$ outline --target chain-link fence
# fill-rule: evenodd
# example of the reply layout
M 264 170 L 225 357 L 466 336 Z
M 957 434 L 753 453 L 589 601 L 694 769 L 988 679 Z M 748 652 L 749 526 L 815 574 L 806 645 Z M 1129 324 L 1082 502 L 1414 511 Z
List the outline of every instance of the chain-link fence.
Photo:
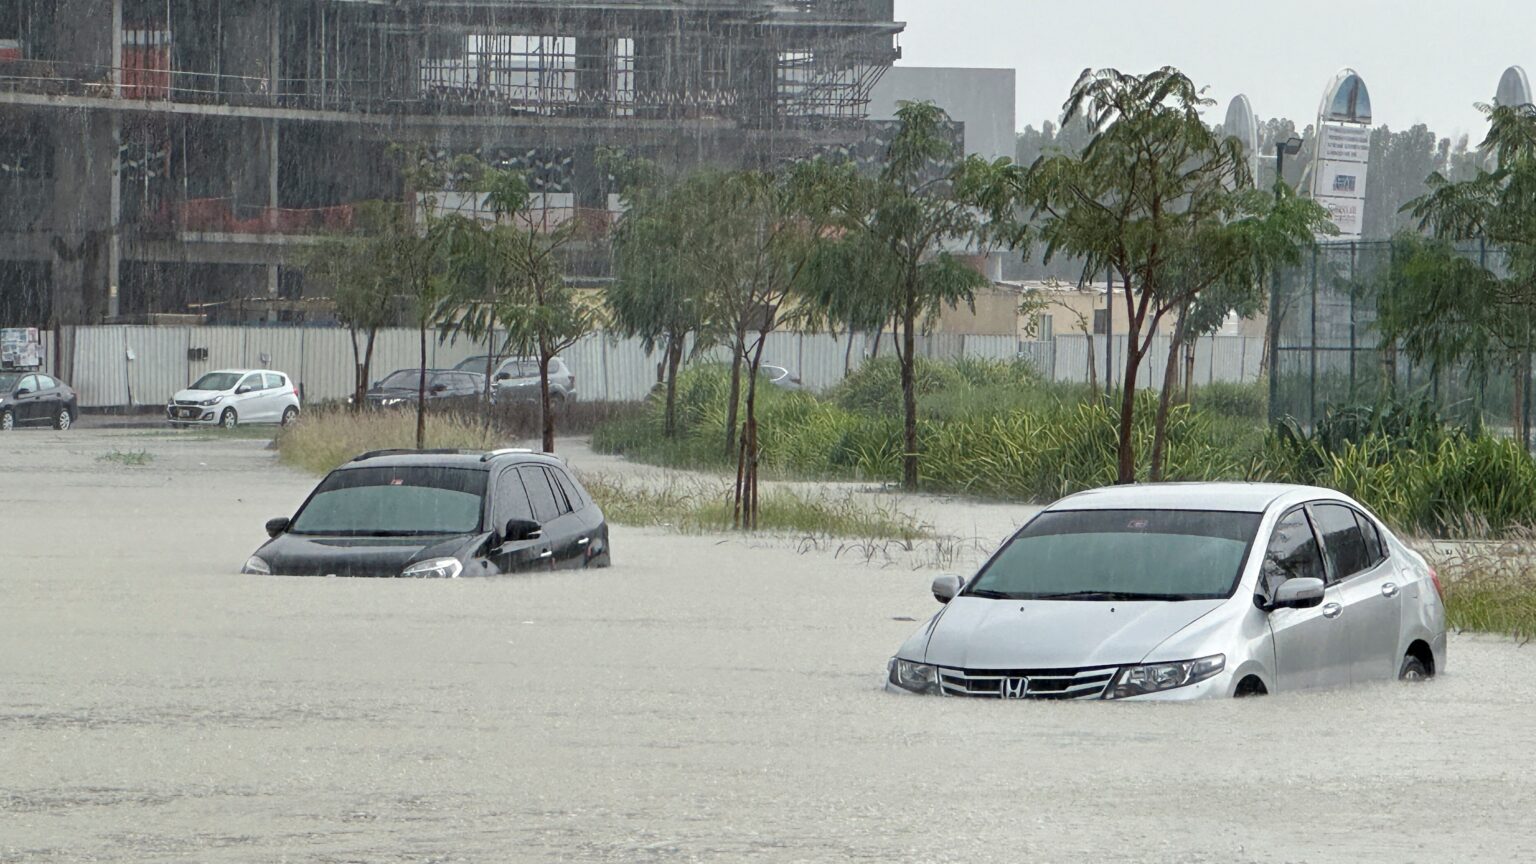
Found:
M 1529 426 L 1529 407 L 1521 418 L 1514 417 L 1516 364 L 1491 364 L 1481 369 L 1466 363 L 1438 368 L 1414 361 L 1398 345 L 1386 344 L 1377 326 L 1378 308 L 1391 297 L 1401 277 L 1394 263 L 1410 254 L 1407 244 L 1399 241 L 1323 243 L 1310 252 L 1299 266 L 1277 272 L 1271 306 L 1276 336 L 1270 378 L 1270 415 L 1275 419 L 1289 416 L 1310 428 L 1332 407 L 1375 404 L 1391 396 L 1403 400 L 1429 400 L 1446 419 L 1462 423 L 1481 422 L 1491 429 L 1510 433 Z M 1482 243 L 1460 244 L 1456 252 L 1496 272 L 1504 268 L 1505 254 Z

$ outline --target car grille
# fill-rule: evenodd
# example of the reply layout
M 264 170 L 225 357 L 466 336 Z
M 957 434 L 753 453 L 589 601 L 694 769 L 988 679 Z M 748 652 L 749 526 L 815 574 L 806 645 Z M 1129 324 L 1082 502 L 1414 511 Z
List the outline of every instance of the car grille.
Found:
M 175 400 L 175 404 L 181 406 L 198 406 L 200 402 L 191 400 Z
M 999 698 L 1054 699 L 1100 699 L 1120 667 L 1100 667 L 1087 669 L 972 670 L 939 668 L 943 695 Z

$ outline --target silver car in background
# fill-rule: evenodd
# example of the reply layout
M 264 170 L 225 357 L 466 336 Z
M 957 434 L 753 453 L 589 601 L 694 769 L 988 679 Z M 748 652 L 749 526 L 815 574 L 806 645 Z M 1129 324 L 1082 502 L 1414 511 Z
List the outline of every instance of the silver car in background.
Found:
M 492 376 L 492 402 L 503 404 L 540 401 L 540 383 L 538 359 L 534 357 L 508 357 L 494 363 L 495 372 Z M 549 362 L 550 400 L 557 405 L 577 400 L 576 376 L 561 357 L 555 356 Z M 456 366 L 456 370 L 478 372 L 484 375 L 488 359 L 484 354 L 467 358 Z
M 1438 577 L 1422 558 L 1352 499 L 1332 490 L 1302 486 L 1206 483 L 1121 486 L 1072 495 L 1049 506 L 1022 528 L 968 581 L 944 575 L 933 582 L 933 594 L 945 607 L 903 645 L 888 664 L 886 689 L 893 692 L 1000 698 L 1181 700 L 1252 695 L 1383 680 L 1428 678 L 1443 670 L 1446 660 L 1445 614 Z

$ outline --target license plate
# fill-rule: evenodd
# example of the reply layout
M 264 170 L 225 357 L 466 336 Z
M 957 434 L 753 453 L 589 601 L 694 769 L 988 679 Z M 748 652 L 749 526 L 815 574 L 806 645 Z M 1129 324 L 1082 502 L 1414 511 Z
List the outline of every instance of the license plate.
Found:
M 194 419 L 199 416 L 197 409 L 187 408 L 178 409 L 178 416 L 189 419 Z

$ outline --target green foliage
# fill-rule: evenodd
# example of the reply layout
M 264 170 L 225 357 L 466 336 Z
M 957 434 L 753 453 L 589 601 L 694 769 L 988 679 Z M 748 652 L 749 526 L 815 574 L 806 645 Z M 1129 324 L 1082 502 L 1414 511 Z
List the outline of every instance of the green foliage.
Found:
M 1443 585 L 1448 625 L 1454 629 L 1505 634 L 1526 642 L 1536 637 L 1536 578 L 1527 549 L 1464 545 L 1436 564 Z
M 867 413 L 898 416 L 902 410 L 902 399 L 900 363 L 893 358 L 881 357 L 870 361 L 844 379 L 831 393 L 831 398 L 844 409 Z M 916 357 L 914 368 L 914 389 L 920 398 L 962 386 L 965 382 L 963 375 L 954 366 Z
M 311 473 L 324 474 L 363 452 L 387 448 L 412 448 L 415 444 L 416 419 L 413 413 L 390 411 L 347 412 L 312 408 L 304 414 L 300 422 L 281 429 L 275 439 L 279 462 Z M 487 430 L 477 423 L 450 415 L 428 414 L 425 419 L 428 442 L 433 448 L 457 448 L 487 450 L 503 445 L 505 440 L 499 433 Z
M 1224 417 L 1244 419 L 1262 422 L 1268 417 L 1268 397 L 1267 382 L 1260 381 L 1252 384 L 1215 382 L 1197 387 L 1192 398 L 1194 404 L 1199 410 Z
M 126 467 L 145 467 L 154 461 L 154 455 L 145 450 L 120 450 L 114 449 L 96 458 L 100 462 L 119 464 Z

